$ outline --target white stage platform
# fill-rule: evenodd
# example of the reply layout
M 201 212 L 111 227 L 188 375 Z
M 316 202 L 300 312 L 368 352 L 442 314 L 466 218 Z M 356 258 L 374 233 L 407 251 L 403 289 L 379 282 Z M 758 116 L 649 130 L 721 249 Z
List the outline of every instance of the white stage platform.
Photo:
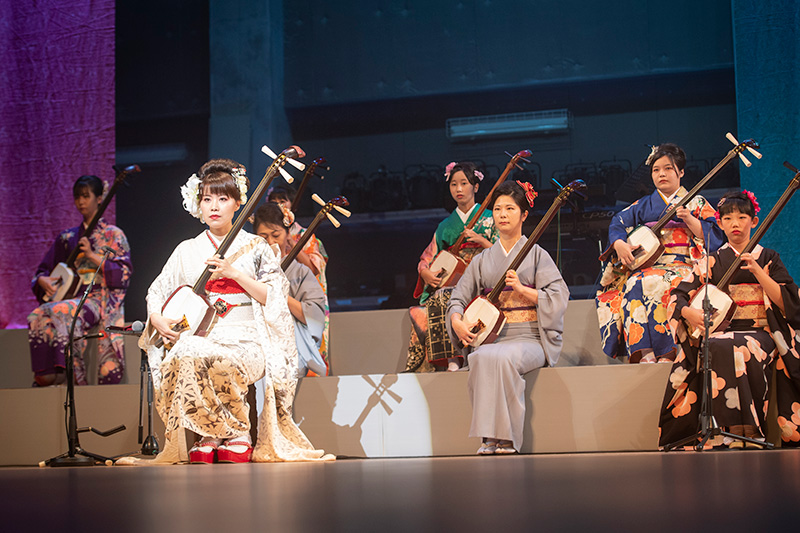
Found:
M 315 445 L 338 455 L 358 457 L 434 456 L 474 454 L 478 441 L 467 437 L 471 413 L 466 386 L 468 373 L 398 374 L 404 367 L 410 326 L 406 309 L 331 314 L 331 377 L 301 379 L 295 404 L 295 418 Z M 570 302 L 565 327 L 563 352 L 558 366 L 528 373 L 527 415 L 523 452 L 545 453 L 603 451 L 655 450 L 657 445 L 657 415 L 670 367 L 666 365 L 615 365 L 602 354 L 593 300 Z M 22 438 L 0 440 L 0 464 L 33 464 L 67 450 L 63 412 L 65 388 L 32 389 L 25 329 L 0 331 L 0 359 L 6 367 L 0 382 L 0 420 L 5 434 Z M 77 387 L 78 424 L 106 430 L 123 423 L 129 428 L 124 432 L 104 439 L 92 434 L 83 434 L 80 441 L 87 450 L 104 455 L 136 452 L 140 355 L 132 338 L 126 343 L 127 385 Z M 156 435 L 163 444 L 163 424 L 155 420 Z

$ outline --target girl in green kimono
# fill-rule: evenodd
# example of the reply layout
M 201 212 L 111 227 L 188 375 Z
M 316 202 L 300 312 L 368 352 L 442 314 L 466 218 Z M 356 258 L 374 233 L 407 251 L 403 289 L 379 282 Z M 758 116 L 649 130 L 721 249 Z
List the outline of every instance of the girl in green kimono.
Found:
M 465 227 L 480 207 L 474 199 L 484 175 L 470 162 L 452 162 L 445 168 L 445 176 L 452 197 L 457 203 L 456 209 L 440 223 L 430 243 L 421 256 L 418 266 L 419 277 L 414 296 L 420 298 L 420 305 L 409 310 L 412 326 L 406 372 L 444 370 L 454 371 L 462 366 L 463 358 L 454 348 L 447 333 L 445 321 L 445 315 L 453 286 L 442 286 L 441 273 L 431 271 L 430 266 L 439 252 L 450 248 L 463 233 L 466 238 L 458 250 L 452 250 L 467 263 L 483 249 L 491 247 L 497 237 L 490 210 L 484 210 L 473 228 L 469 230 Z

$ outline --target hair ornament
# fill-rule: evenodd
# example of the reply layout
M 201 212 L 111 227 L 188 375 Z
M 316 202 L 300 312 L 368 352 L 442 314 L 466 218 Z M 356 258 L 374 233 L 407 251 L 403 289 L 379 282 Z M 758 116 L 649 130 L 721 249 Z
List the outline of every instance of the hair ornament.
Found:
M 244 205 L 247 201 L 247 194 L 248 186 L 247 182 L 246 169 L 244 166 L 234 168 L 231 172 L 231 174 L 235 181 L 240 192 L 240 202 Z
M 295 221 L 295 216 L 293 212 L 287 207 L 282 203 L 276 203 L 281 210 L 283 214 L 283 223 L 286 228 L 290 227 Z
M 104 180 L 101 179 L 102 186 L 102 190 L 100 198 L 102 200 L 104 200 L 107 195 L 109 191 L 109 187 L 108 183 Z
M 651 146 L 651 151 L 647 158 L 646 159 L 645 164 L 648 166 L 652 165 L 655 156 L 658 151 L 659 147 L 659 145 L 655 145 Z
M 516 183 L 520 185 L 524 189 L 525 195 L 530 207 L 534 207 L 534 201 L 538 194 L 530 183 L 517 180 Z
M 479 181 L 482 181 L 484 177 L 484 174 L 478 170 L 476 168 L 474 172 L 475 177 L 477 177 Z
M 742 193 L 748 197 L 752 204 L 754 208 L 754 215 L 758 215 L 760 208 L 755 196 L 752 192 L 746 190 L 742 190 Z
M 455 162 L 451 162 L 445 167 L 445 171 L 444 175 L 446 179 L 449 179 L 450 175 L 450 174 L 457 163 Z
M 186 183 L 180 187 L 181 194 L 183 198 L 183 208 L 194 217 L 199 219 L 204 222 L 199 205 L 199 188 L 201 181 L 196 173 L 190 176 Z

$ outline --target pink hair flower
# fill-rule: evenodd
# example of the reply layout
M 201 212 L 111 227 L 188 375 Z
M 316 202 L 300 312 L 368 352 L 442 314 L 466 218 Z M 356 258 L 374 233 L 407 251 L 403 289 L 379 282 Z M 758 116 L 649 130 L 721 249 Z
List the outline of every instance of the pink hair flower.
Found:
M 445 171 L 444 175 L 446 179 L 449 179 L 450 175 L 450 174 L 457 163 L 455 162 L 451 162 L 445 167 Z

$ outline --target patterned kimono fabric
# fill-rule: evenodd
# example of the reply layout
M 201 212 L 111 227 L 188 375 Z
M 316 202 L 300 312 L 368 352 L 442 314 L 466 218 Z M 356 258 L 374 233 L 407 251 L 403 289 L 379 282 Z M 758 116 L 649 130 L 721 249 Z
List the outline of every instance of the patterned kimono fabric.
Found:
M 210 301 L 223 300 L 230 309 L 222 315 L 217 315 L 207 336 L 182 336 L 169 351 L 148 345 L 148 353 L 156 394 L 156 407 L 166 426 L 166 446 L 154 461 L 158 463 L 176 463 L 188 459 L 184 428 L 203 436 L 226 439 L 248 434 L 250 426 L 247 387 L 264 377 L 265 394 L 252 461 L 306 461 L 323 459 L 323 452 L 314 448 L 292 419 L 292 408 L 296 385 L 298 359 L 292 320 L 286 301 L 289 285 L 276 256 L 263 239 L 243 231 L 238 234 L 227 255 L 228 261 L 241 271 L 267 285 L 267 299 L 264 305 L 253 299 L 236 283 L 226 278 L 212 278 L 206 286 Z M 207 230 L 194 239 L 181 242 L 147 292 L 148 314 L 159 312 L 172 291 L 184 284 L 192 285 L 199 277 L 205 266 L 203 261 L 215 253 L 217 243 Z M 149 325 L 139 345 L 145 345 L 152 331 Z
M 758 246 L 752 252 L 758 264 L 768 268 L 769 276 L 780 284 L 785 313 L 767 299 L 761 286 L 748 270 L 739 270 L 733 277 L 728 293 L 738 305 L 729 327 L 724 331 L 712 333 L 709 343 L 712 389 L 712 408 L 717 424 L 722 427 L 741 425 L 755 426 L 760 437 L 765 437 L 769 392 L 773 363 L 777 364 L 777 397 L 779 421 L 784 446 L 797 446 L 800 442 L 800 433 L 796 430 L 800 422 L 800 364 L 794 330 L 800 322 L 800 295 L 797 287 L 775 251 Z M 670 322 L 679 349 L 665 392 L 660 419 L 660 445 L 664 446 L 692 435 L 697 431 L 702 395 L 702 357 L 701 342 L 689 336 L 681 312 L 702 285 L 705 262 L 700 262 L 689 276 L 672 291 L 669 304 Z M 727 243 L 710 257 L 711 284 L 716 284 L 736 258 L 737 252 Z
M 88 333 L 96 326 L 124 325 L 124 313 L 123 302 L 132 272 L 129 247 L 125 234 L 118 228 L 108 224 L 101 219 L 88 239 L 95 251 L 106 245 L 118 252 L 106 260 L 85 303 L 77 320 L 74 334 L 76 339 Z M 77 298 L 42 304 L 28 316 L 29 340 L 32 368 L 36 375 L 53 374 L 58 369 L 64 369 L 69 330 L 79 302 L 97 267 L 80 252 L 75 262 L 76 272 L 81 279 Z M 48 276 L 59 262 L 65 262 L 83 235 L 84 228 L 82 224 L 77 227 L 68 229 L 59 235 L 39 265 L 32 281 L 32 289 L 38 300 L 43 303 L 44 290 L 36 283 L 39 276 Z M 115 384 L 120 382 L 124 373 L 124 343 L 121 335 L 109 335 L 98 340 L 98 384 Z M 85 338 L 74 342 L 74 382 L 79 385 L 87 385 L 87 372 L 83 356 L 87 343 Z
M 447 331 L 445 317 L 453 287 L 441 287 L 431 294 L 426 288 L 423 281 L 419 277 L 414 296 L 420 298 L 421 306 L 416 306 L 409 309 L 412 328 L 405 371 L 429 372 L 446 369 L 449 358 L 457 357 L 463 359 L 459 351 L 454 349 Z M 440 223 L 430 243 L 423 253 L 418 266 L 418 271 L 429 268 L 439 251 L 448 249 L 454 244 L 464 230 L 466 223 L 455 209 L 449 217 Z M 496 242 L 497 234 L 490 211 L 485 210 L 472 230 L 492 242 Z M 458 251 L 458 255 L 469 264 L 473 257 L 484 249 L 476 243 L 465 242 Z M 467 222 L 480 206 L 476 204 L 465 217 Z
M 661 237 L 666 250 L 652 267 L 631 272 L 626 269 L 615 269 L 610 262 L 605 266 L 596 299 L 603 351 L 610 357 L 627 356 L 629 363 L 638 363 L 646 350 L 652 350 L 656 360 L 674 360 L 676 348 L 668 327 L 667 302 L 670 289 L 674 287 L 691 271 L 692 263 L 704 254 L 703 236 L 694 236 L 677 216 L 666 225 Z M 609 247 L 618 239 L 625 240 L 628 232 L 643 224 L 651 226 L 658 220 L 668 206 L 663 195 L 657 190 L 618 213 L 612 221 L 609 230 Z M 697 196 L 686 207 L 699 219 L 709 240 L 710 250 L 715 251 L 724 241 L 724 235 L 716 223 L 714 210 L 703 197 Z M 676 195 L 677 200 L 688 192 L 681 186 Z
M 309 239 L 303 249 L 319 272 L 316 277 L 323 291 L 324 299 L 324 324 L 322 338 L 319 349 L 320 354 L 325 363 L 325 372 L 320 374 L 312 369 L 310 375 L 319 375 L 323 376 L 327 375 L 328 369 L 329 323 L 329 304 L 327 296 L 328 287 L 326 275 L 326 267 L 328 259 L 327 253 L 321 241 L 318 238 L 314 237 Z M 306 230 L 299 223 L 295 222 L 289 227 L 289 240 L 292 246 L 298 242 Z
M 512 441 L 515 450 L 521 450 L 525 413 L 525 373 L 547 365 L 554 366 L 559 358 L 562 344 L 563 318 L 569 298 L 569 291 L 556 266 L 547 252 L 536 244 L 516 271 L 522 284 L 538 289 L 538 306 L 509 290 L 502 293 L 499 303 L 508 321 L 494 343 L 481 345 L 468 355 L 469 369 L 468 388 L 473 411 L 469 436 L 492 438 Z M 451 315 L 461 313 L 476 295 L 489 292 L 505 272 L 527 240 L 523 235 L 507 255 L 499 241 L 475 257 L 453 291 L 447 313 L 449 329 Z M 450 328 L 451 342 L 461 344 Z

